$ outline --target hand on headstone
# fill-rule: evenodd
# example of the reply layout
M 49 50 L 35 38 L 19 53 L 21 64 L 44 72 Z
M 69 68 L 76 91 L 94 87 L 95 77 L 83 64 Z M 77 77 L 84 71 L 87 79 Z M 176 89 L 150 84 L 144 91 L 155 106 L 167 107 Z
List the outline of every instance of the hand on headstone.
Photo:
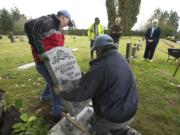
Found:
M 63 91 L 63 87 L 57 84 L 57 86 L 56 84 L 53 88 L 56 94 L 59 95 L 61 94 L 59 93 Z
M 153 41 L 154 40 L 150 40 L 149 38 L 148 42 L 152 43 Z

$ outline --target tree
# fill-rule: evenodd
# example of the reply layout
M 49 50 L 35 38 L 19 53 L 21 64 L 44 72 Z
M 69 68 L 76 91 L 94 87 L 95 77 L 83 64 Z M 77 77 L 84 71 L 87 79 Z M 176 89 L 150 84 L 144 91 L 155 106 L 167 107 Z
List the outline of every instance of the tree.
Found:
M 11 12 L 10 12 L 5 9 L 0 10 L 0 33 L 4 33 L 6 34 L 11 31 L 14 33 L 19 34 L 23 33 L 24 29 L 24 24 L 27 19 L 26 19 L 25 15 L 21 14 L 18 8 L 17 7 L 13 7 L 15 8 L 11 9 Z
M 169 16 L 169 21 L 168 21 L 170 25 L 174 26 L 173 27 L 173 31 L 176 32 L 177 32 L 179 24 L 178 25 L 179 19 L 180 18 L 177 13 L 178 12 L 170 11 Z
M 12 19 L 11 15 L 6 9 L 2 9 L 1 11 L 0 9 L 0 28 L 1 32 L 0 30 L 1 33 L 6 33 L 12 30 L 12 25 L 13 27 L 12 22 L 13 22 Z
M 26 19 L 25 15 L 21 14 L 18 8 L 16 7 L 15 6 L 12 10 L 11 8 L 11 12 L 13 21 L 13 26 L 12 30 L 14 33 L 21 34 L 24 30 L 24 24 L 27 19 Z
M 112 24 L 113 24 L 116 17 L 117 16 L 116 11 L 117 4 L 115 0 L 106 0 L 106 6 L 108 18 L 108 27 L 109 29 Z
M 128 33 L 137 21 L 137 16 L 139 13 L 139 9 L 141 1 L 142 0 L 106 0 L 106 5 L 108 17 L 108 27 L 110 27 L 113 23 L 116 17 L 120 16 L 122 21 L 122 26 L 124 27 L 124 31 L 127 33 Z
M 13 21 L 18 21 L 21 15 L 19 9 L 17 7 L 13 7 L 15 8 L 11 9 L 11 12 Z
M 24 24 L 26 20 L 26 17 L 24 15 L 20 15 L 18 19 L 19 20 L 14 21 L 13 23 L 13 27 L 12 31 L 15 33 L 20 34 L 24 31 Z
M 160 8 L 157 8 L 154 12 L 152 16 L 151 15 L 151 19 L 155 18 L 159 20 L 161 20 L 162 14 L 163 16 L 163 10 L 162 12 Z
M 176 11 L 172 11 L 172 9 L 170 12 L 166 11 L 162 11 L 162 10 L 158 8 L 158 9 L 155 10 L 153 14 L 149 20 L 155 19 L 153 18 L 159 19 L 159 25 L 161 29 L 162 36 L 164 37 L 168 36 L 172 36 L 175 35 L 178 29 L 179 16 L 178 15 Z

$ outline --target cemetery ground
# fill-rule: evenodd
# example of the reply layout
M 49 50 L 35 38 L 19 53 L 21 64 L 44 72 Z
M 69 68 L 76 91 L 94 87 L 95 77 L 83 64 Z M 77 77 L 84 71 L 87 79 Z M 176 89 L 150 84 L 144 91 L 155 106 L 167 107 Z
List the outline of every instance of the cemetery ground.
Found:
M 180 135 L 180 69 L 177 73 L 175 77 L 172 76 L 178 63 L 173 60 L 167 62 L 167 53 L 168 43 L 174 46 L 180 48 L 180 46 L 172 42 L 168 41 L 164 39 L 161 39 L 157 49 L 156 49 L 154 61 L 152 63 L 148 61 L 142 61 L 142 57 L 144 52 L 145 42 L 143 40 L 143 47 L 140 51 L 136 51 L 136 57 L 131 64 L 132 69 L 134 74 L 136 78 L 139 97 L 139 104 L 137 114 L 134 123 L 131 125 L 143 134 L 141 135 Z M 39 97 L 40 93 L 44 86 L 44 82 L 40 75 L 36 71 L 34 67 L 28 69 L 22 70 L 16 68 L 25 64 L 33 62 L 30 46 L 29 47 L 27 39 L 23 42 L 16 39 L 16 43 L 10 43 L 10 40 L 4 36 L 0 41 L 0 88 L 5 90 L 5 107 L 12 105 L 18 99 L 22 100 L 22 105 L 21 112 L 27 112 L 32 114 L 39 105 Z M 65 47 L 73 48 L 77 48 L 80 50 L 73 53 L 76 56 L 78 63 L 83 71 L 87 71 L 89 67 L 88 62 L 90 57 L 89 48 L 89 41 L 87 37 L 76 37 L 76 39 L 71 38 L 70 36 L 66 36 L 65 43 Z M 120 47 L 118 51 L 125 57 L 126 44 L 129 40 L 134 43 L 143 38 L 141 37 L 122 37 L 120 43 Z

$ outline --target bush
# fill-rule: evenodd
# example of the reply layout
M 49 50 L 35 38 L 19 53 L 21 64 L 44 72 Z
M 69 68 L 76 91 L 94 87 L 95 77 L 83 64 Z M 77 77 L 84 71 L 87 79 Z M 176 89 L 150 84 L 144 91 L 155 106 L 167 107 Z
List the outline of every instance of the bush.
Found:
M 37 117 L 34 115 L 31 116 L 25 113 L 24 113 L 20 115 L 21 122 L 19 122 L 13 125 L 13 128 L 12 135 L 19 135 L 23 134 L 22 135 L 26 134 L 29 135 L 27 134 L 32 135 L 43 135 L 47 134 L 48 130 L 48 128 L 43 125 L 43 123 L 42 119 Z

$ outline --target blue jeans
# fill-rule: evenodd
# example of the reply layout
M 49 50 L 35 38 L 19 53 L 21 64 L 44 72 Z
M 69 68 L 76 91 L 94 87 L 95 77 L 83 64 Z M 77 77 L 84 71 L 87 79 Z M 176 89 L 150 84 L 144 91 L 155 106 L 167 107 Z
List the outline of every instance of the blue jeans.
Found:
M 38 72 L 39 73 L 40 73 L 46 82 L 46 85 L 41 95 L 42 98 L 46 100 L 47 99 L 51 99 L 52 103 L 52 115 L 60 115 L 62 112 L 64 108 L 64 106 L 62 102 L 62 99 L 58 96 L 56 94 L 53 89 L 53 82 L 44 64 L 42 63 L 36 63 L 36 69 Z

